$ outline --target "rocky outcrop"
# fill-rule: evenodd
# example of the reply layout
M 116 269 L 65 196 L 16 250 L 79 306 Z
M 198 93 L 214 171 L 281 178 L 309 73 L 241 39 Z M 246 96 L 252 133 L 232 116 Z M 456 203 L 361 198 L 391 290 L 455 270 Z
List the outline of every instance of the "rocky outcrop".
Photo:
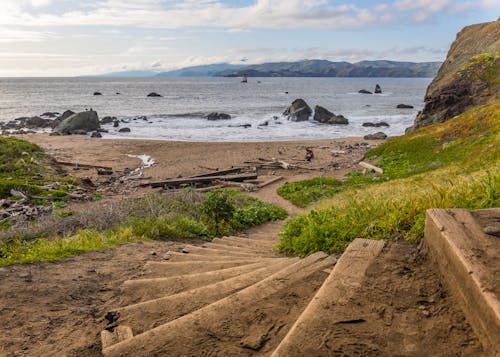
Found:
M 374 93 L 379 94 L 383 93 L 382 92 L 381 88 L 379 84 L 376 84 L 375 88 Z
M 106 124 L 110 124 L 117 120 L 117 118 L 115 117 L 107 116 L 105 117 L 100 120 L 100 124 L 104 125 Z
M 325 108 L 320 106 L 316 106 L 314 111 L 314 115 L 313 119 L 321 123 L 330 124 L 339 124 L 344 125 L 348 124 L 348 121 L 344 116 L 340 115 L 336 115 Z
M 366 140 L 384 140 L 388 137 L 387 136 L 385 133 L 381 132 L 377 132 L 377 133 L 365 135 L 364 138 Z
M 418 114 L 413 126 L 406 131 L 410 132 L 417 128 L 436 123 L 441 123 L 465 111 L 470 107 L 487 103 L 493 100 L 500 99 L 500 83 L 498 73 L 500 65 L 500 43 L 497 38 L 500 31 L 500 20 L 492 22 L 479 24 L 466 27 L 459 32 L 448 53 L 446 60 L 440 68 L 437 75 L 427 89 L 425 100 L 425 106 L 422 112 Z
M 381 121 L 383 122 L 366 122 L 361 125 L 364 127 L 389 127 L 390 125 L 386 122 L 385 122 Z
M 312 110 L 309 106 L 304 100 L 299 98 L 293 101 L 291 105 L 287 108 L 283 114 L 285 116 L 292 121 L 305 121 L 309 120 L 309 119 L 312 114 Z
M 227 120 L 231 119 L 231 115 L 225 113 L 213 112 L 209 114 L 205 117 L 209 120 Z
M 100 127 L 100 125 L 97 112 L 91 110 L 74 114 L 61 122 L 61 123 L 54 128 L 54 132 L 66 135 L 73 134 L 78 134 L 85 133 L 98 130 Z

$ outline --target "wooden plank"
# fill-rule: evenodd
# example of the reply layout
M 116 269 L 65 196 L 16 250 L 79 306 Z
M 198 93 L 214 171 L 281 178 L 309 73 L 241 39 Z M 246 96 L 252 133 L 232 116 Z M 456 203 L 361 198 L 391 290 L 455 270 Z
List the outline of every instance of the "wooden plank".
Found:
M 150 186 L 154 188 L 156 187 L 173 186 L 188 185 L 197 184 L 210 183 L 217 180 L 221 181 L 225 181 L 242 182 L 246 180 L 250 180 L 255 179 L 258 177 L 255 173 L 248 174 L 230 175 L 199 177 L 174 179 L 155 182 L 144 184 L 140 186 Z
M 208 177 L 215 176 L 219 176 L 233 174 L 238 174 L 241 172 L 241 168 L 232 168 L 230 169 L 220 170 L 218 171 L 205 173 L 187 177 L 190 178 Z
M 83 164 L 75 162 L 67 162 L 56 160 L 55 159 L 55 163 L 60 165 L 71 166 L 79 168 L 100 168 L 108 170 L 112 170 L 112 168 L 110 167 L 98 165 Z
M 282 176 L 278 176 L 258 185 L 258 188 L 263 188 L 274 183 L 279 181 L 283 179 L 283 177 Z
M 357 164 L 363 167 L 374 171 L 378 173 L 383 174 L 384 173 L 383 169 L 380 168 L 371 164 L 362 161 Z

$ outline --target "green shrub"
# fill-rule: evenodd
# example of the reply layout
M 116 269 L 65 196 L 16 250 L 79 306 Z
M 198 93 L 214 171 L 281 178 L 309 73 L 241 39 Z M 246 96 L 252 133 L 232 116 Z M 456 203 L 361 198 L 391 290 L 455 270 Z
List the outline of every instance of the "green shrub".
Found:
M 200 207 L 200 213 L 201 213 L 203 222 L 207 225 L 208 229 L 216 235 L 219 235 L 223 229 L 223 226 L 228 224 L 232 218 L 236 209 L 234 205 L 230 200 L 230 194 L 225 190 L 214 190 L 209 192 Z

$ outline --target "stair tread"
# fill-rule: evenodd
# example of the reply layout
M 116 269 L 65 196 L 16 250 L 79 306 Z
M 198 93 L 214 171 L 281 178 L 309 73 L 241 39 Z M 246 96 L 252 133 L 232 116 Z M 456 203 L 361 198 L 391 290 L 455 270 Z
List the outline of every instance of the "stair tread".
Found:
M 140 279 L 128 280 L 123 283 L 121 291 L 121 303 L 124 305 L 135 303 L 149 299 L 164 296 L 176 294 L 183 291 L 225 280 L 233 277 L 262 267 L 269 264 L 266 262 L 262 262 L 219 270 L 169 277 L 160 278 Z
M 147 278 L 174 276 L 197 273 L 226 269 L 232 267 L 247 265 L 256 263 L 255 260 L 243 260 L 219 261 L 215 260 L 213 261 L 196 261 L 174 262 L 150 262 L 146 263 L 144 272 L 142 277 Z M 264 262 L 268 260 L 259 259 L 257 262 Z
M 296 262 L 299 259 L 290 259 L 265 266 L 238 276 L 225 280 L 201 287 L 196 288 L 176 294 L 150 300 L 127 306 L 114 310 L 120 316 L 118 322 L 132 327 L 134 334 L 138 334 L 162 324 L 166 323 L 225 297 L 257 282 L 279 271 Z
M 332 350 L 334 341 L 330 342 L 330 346 L 318 343 L 328 326 L 332 326 L 340 319 L 349 319 L 343 312 L 344 307 L 361 286 L 366 270 L 383 249 L 385 241 L 378 241 L 362 239 L 355 239 L 342 255 L 330 274 L 304 311 L 297 320 L 287 335 L 273 353 L 272 357 L 285 356 L 314 355 L 328 355 Z
M 287 330 L 286 326 L 290 325 L 310 299 L 316 288 L 320 286 L 326 275 L 322 270 L 334 264 L 336 259 L 323 253 L 316 253 L 278 272 L 255 284 L 203 308 L 120 343 L 103 350 L 105 356 L 119 356 L 124 354 L 163 355 L 174 352 L 178 355 L 187 355 L 209 353 L 216 354 L 236 355 L 253 348 L 262 349 L 272 348 L 271 339 L 275 344 Z M 202 341 L 208 342 L 208 346 L 201 346 Z M 201 347 L 206 348 L 204 352 L 199 351 Z M 268 336 L 263 340 L 262 335 Z

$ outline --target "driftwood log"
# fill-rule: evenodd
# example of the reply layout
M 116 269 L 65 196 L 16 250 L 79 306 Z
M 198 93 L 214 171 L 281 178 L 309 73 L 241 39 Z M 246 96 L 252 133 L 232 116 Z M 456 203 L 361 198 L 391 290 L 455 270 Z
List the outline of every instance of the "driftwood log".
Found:
M 142 184 L 143 187 L 150 186 L 154 188 L 161 187 L 178 187 L 184 185 L 204 184 L 208 184 L 217 181 L 223 181 L 242 182 L 246 180 L 250 180 L 255 179 L 258 177 L 256 173 L 247 173 L 249 174 L 226 175 L 222 175 L 201 177 L 183 178 L 166 180 L 155 182 Z
M 367 169 L 373 170 L 375 172 L 382 174 L 384 173 L 383 169 L 380 168 L 371 164 L 362 161 L 357 164 Z

